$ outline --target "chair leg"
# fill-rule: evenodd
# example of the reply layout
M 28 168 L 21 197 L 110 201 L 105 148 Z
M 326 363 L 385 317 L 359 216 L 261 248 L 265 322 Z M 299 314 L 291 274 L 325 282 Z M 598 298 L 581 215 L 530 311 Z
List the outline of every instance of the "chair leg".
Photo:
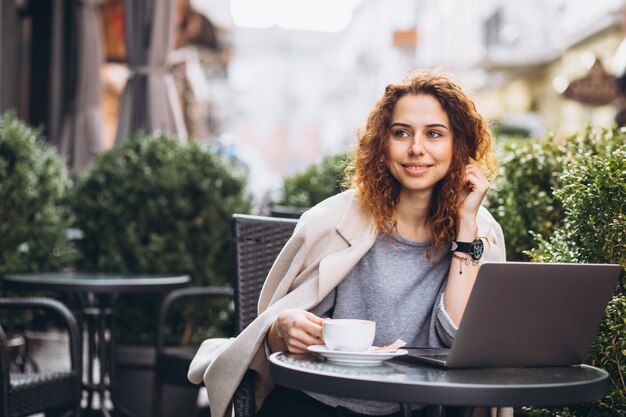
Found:
M 467 406 L 469 407 L 461 407 L 461 408 L 459 415 L 458 413 L 459 417 L 470 417 L 473 415 L 474 409 L 476 407 L 471 407 Z
M 445 408 L 445 417 L 472 417 L 475 407 L 469 406 L 449 406 Z
M 211 417 L 210 408 L 207 406 L 203 406 L 205 407 L 200 407 L 197 412 L 195 417 Z
M 152 406 L 152 417 L 162 417 L 163 413 L 163 384 L 155 377 L 153 389 Z
M 411 403 L 400 403 L 400 409 L 402 417 L 411 417 L 412 415 Z
M 438 405 L 431 405 L 427 407 L 427 416 L 430 417 L 446 417 L 446 411 L 444 406 Z
M 73 407 L 69 409 L 65 406 L 60 406 L 62 407 L 59 407 L 48 410 L 45 411 L 45 417 L 71 417 L 75 415 L 75 411 Z

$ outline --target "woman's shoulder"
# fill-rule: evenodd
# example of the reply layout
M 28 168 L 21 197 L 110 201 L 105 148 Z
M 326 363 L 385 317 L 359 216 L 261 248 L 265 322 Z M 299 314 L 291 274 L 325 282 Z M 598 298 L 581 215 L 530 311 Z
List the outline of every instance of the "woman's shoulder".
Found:
M 300 221 L 309 224 L 313 224 L 319 227 L 326 225 L 333 228 L 343 218 L 347 211 L 351 210 L 355 210 L 355 206 L 358 204 L 355 199 L 354 190 L 349 189 L 326 199 L 312 207 L 304 213 Z
M 329 216 L 334 217 L 340 217 L 347 208 L 354 202 L 354 189 L 350 189 L 332 196 L 315 205 L 307 211 L 307 215 L 311 217 L 325 217 Z

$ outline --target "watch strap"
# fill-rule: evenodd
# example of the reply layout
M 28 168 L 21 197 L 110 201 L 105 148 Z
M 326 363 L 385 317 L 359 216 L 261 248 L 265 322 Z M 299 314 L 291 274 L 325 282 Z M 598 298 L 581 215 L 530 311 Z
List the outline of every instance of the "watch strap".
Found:
M 464 242 L 452 241 L 450 251 L 453 252 L 457 251 L 460 252 L 466 253 L 470 253 L 471 245 L 474 242 Z

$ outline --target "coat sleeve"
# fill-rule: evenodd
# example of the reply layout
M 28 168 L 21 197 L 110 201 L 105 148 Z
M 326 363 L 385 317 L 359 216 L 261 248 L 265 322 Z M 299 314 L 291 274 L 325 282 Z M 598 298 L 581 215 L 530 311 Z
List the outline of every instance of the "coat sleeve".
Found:
M 201 344 L 190 365 L 188 372 L 188 377 L 189 381 L 195 384 L 199 384 L 202 383 L 204 374 L 210 364 L 222 351 L 228 347 L 233 339 L 217 338 L 210 339 L 207 339 Z
M 480 262 L 489 261 L 506 261 L 506 253 L 505 242 L 501 226 L 499 224 L 493 217 L 486 208 L 481 206 L 477 217 L 478 229 L 478 237 L 482 238 L 485 242 L 485 250 Z

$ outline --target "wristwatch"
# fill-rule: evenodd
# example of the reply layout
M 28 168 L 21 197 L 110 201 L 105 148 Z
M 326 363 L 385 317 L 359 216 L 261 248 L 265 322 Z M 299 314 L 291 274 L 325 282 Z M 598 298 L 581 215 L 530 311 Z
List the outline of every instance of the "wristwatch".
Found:
M 474 260 L 478 260 L 481 258 L 484 251 L 484 242 L 480 239 L 476 239 L 471 242 L 464 242 L 452 241 L 450 251 L 453 252 L 469 253 Z

